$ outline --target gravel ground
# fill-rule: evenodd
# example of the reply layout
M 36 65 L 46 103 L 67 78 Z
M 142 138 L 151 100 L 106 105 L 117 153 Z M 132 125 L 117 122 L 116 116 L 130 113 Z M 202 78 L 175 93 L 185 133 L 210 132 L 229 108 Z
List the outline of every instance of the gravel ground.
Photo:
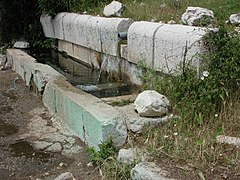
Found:
M 82 142 L 77 138 L 61 130 L 61 129 L 49 112 L 43 106 L 40 96 L 34 95 L 25 85 L 22 79 L 14 72 L 10 70 L 0 71 L 0 175 L 1 179 L 9 180 L 14 179 L 43 179 L 50 180 L 54 179 L 59 175 L 65 172 L 71 172 L 76 179 L 88 179 L 101 179 L 96 168 L 91 166 L 87 166 L 88 162 L 88 157 L 85 151 L 86 148 Z

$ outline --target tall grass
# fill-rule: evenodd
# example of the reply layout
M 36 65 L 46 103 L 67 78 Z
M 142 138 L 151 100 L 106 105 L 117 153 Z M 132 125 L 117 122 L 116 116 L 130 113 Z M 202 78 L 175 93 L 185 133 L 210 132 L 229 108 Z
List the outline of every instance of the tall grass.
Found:
M 123 16 L 131 18 L 135 20 L 144 20 L 149 21 L 153 20 L 158 22 L 159 21 L 163 21 L 167 22 L 170 20 L 175 20 L 177 23 L 181 18 L 181 16 L 185 11 L 188 6 L 197 6 L 210 9 L 214 11 L 217 21 L 224 21 L 228 20 L 229 16 L 234 13 L 240 13 L 240 1 L 234 0 L 118 0 L 125 5 L 126 8 L 124 12 Z M 93 8 L 92 14 L 102 14 L 103 6 L 100 8 Z

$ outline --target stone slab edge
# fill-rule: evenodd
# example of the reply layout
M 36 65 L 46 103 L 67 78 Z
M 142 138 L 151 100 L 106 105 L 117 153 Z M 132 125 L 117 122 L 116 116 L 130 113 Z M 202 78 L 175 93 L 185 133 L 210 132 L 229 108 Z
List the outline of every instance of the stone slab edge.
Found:
M 88 145 L 98 149 L 98 145 L 109 138 L 112 137 L 116 146 L 124 145 L 127 137 L 127 128 L 124 120 L 122 116 L 119 112 L 109 105 L 108 105 L 101 100 L 93 96 L 73 87 L 66 79 L 66 78 L 49 66 L 43 64 L 37 63 L 35 59 L 22 51 L 17 49 L 8 49 L 7 52 L 8 61 L 10 61 L 13 69 L 25 80 L 27 86 L 29 86 L 32 79 L 39 89 L 37 90 L 44 90 L 43 95 L 43 104 L 57 117 L 59 117 L 68 128 L 72 132 L 83 140 Z
M 43 101 L 45 106 L 57 116 L 62 118 L 63 124 L 66 124 L 71 132 L 81 138 L 87 145 L 98 149 L 98 145 L 109 138 L 112 137 L 115 144 L 117 146 L 123 145 L 125 143 L 127 136 L 127 130 L 126 125 L 122 116 L 119 112 L 109 105 L 108 105 L 101 100 L 91 95 L 77 89 L 73 87 L 70 83 L 65 80 L 61 79 L 57 79 L 49 82 L 46 86 L 43 96 Z
M 7 55 L 7 60 L 13 70 L 17 72 L 25 81 L 26 85 L 29 86 L 31 85 L 32 81 L 34 82 L 36 86 L 38 91 L 43 91 L 45 86 L 50 80 L 58 78 L 66 79 L 66 78 L 51 67 L 47 65 L 39 63 L 34 58 L 22 51 L 18 49 L 7 49 L 6 53 Z

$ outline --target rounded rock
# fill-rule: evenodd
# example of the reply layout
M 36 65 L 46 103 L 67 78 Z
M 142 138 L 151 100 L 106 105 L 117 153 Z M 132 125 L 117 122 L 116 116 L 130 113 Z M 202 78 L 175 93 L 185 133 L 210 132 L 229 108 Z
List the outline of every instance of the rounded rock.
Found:
M 138 113 L 140 116 L 147 117 L 160 117 L 168 113 L 168 110 L 170 106 L 170 103 L 168 99 L 163 95 L 162 95 L 155 91 L 151 90 L 147 90 L 139 94 L 134 103 L 135 109 Z

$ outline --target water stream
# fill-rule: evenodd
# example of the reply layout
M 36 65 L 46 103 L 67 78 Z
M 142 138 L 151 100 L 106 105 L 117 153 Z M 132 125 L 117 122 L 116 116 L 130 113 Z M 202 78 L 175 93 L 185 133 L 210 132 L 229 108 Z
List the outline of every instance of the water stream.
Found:
M 109 76 L 101 69 L 105 62 L 102 63 L 100 70 L 94 69 L 73 58 L 69 57 L 68 56 L 53 50 L 48 51 L 31 51 L 29 54 L 35 58 L 36 58 L 39 63 L 48 64 L 56 70 L 65 76 L 72 85 L 82 90 L 100 98 L 103 97 L 107 97 L 131 94 L 132 90 L 132 86 L 128 84 L 122 82 L 118 82 Z

